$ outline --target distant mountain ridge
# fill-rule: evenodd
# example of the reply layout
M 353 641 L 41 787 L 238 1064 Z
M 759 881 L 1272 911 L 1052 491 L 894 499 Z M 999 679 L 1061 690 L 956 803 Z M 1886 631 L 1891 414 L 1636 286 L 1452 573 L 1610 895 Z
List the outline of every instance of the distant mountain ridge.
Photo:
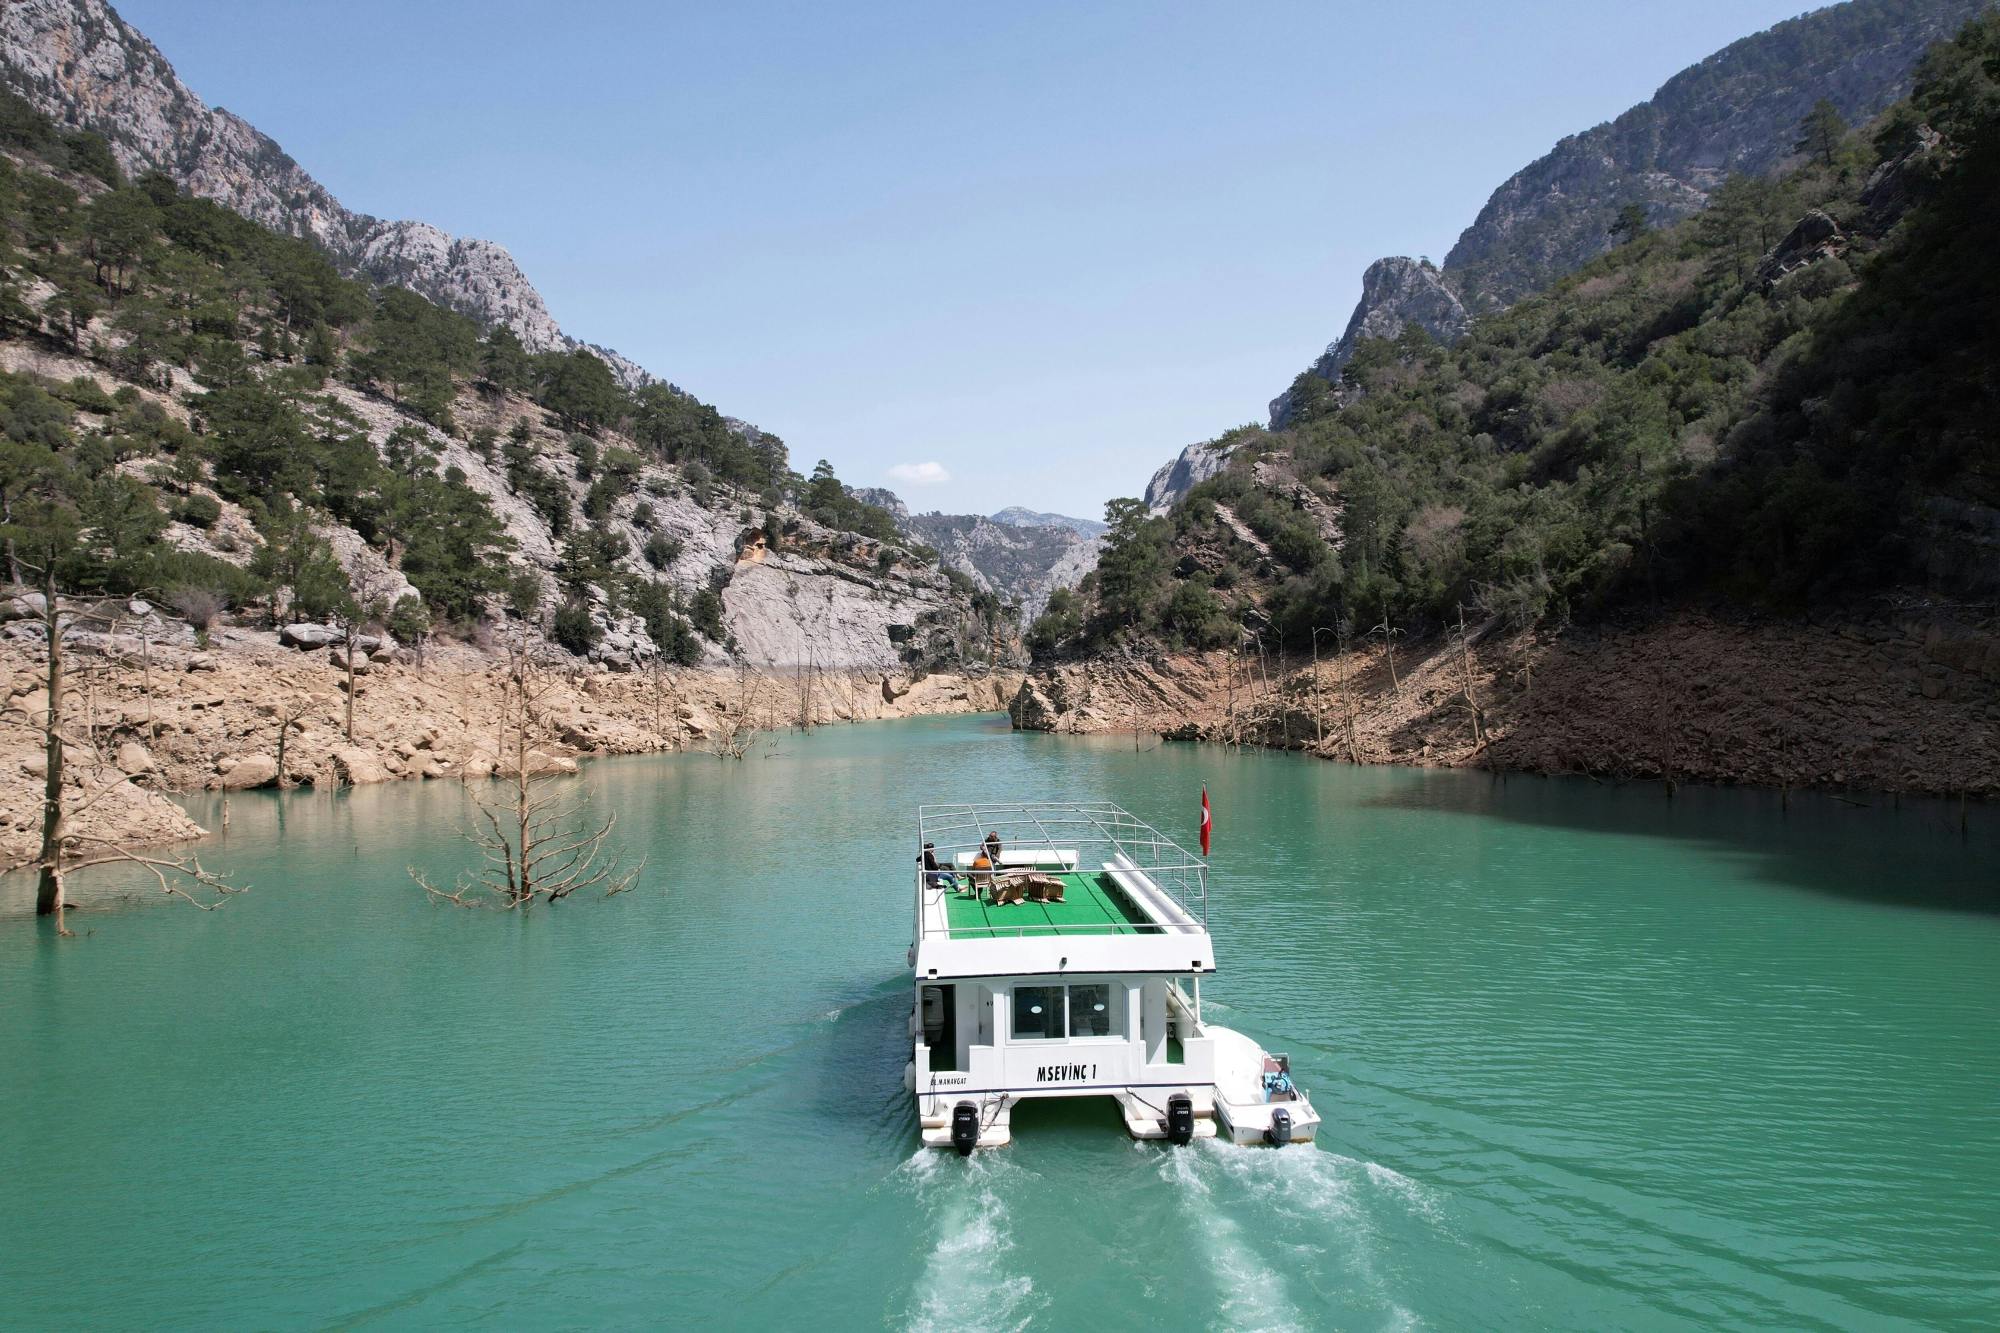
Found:
M 347 209 L 273 140 L 228 110 L 209 106 L 182 82 L 160 51 L 102 0 L 8 0 L 0 9 L 0 79 L 56 121 L 97 131 L 109 141 L 120 166 L 129 176 L 159 169 L 188 189 L 273 230 L 314 240 L 347 276 L 405 287 L 486 327 L 509 326 L 531 352 L 585 348 L 603 358 L 627 388 L 637 388 L 656 377 L 616 352 L 570 336 L 556 323 L 543 298 L 505 248 L 489 240 L 455 237 L 423 221 L 379 219 Z
M 1107 531 L 1107 525 L 1102 521 L 1068 516 L 1049 512 L 1032 511 L 1020 506 L 1010 506 L 987 516 L 995 523 L 1015 527 L 1040 527 L 1055 526 L 1066 527 L 1086 538 L 1095 538 Z
M 1536 293 L 1611 247 L 1610 224 L 1624 204 L 1640 203 L 1655 226 L 1701 211 L 1711 191 L 1732 173 L 1766 175 L 1790 158 L 1799 122 L 1820 98 L 1830 100 L 1851 124 L 1870 119 L 1907 94 L 1914 65 L 1929 45 L 1949 36 L 1992 0 L 1851 0 L 1798 16 L 1731 44 L 1667 80 L 1652 98 L 1589 130 L 1568 137 L 1498 187 L 1437 269 L 1406 257 L 1379 260 L 1368 269 L 1361 297 L 1343 335 L 1305 372 L 1334 385 L 1362 337 L 1394 337 L 1412 322 L 1447 344 L 1462 336 L 1474 318 Z M 1273 430 L 1292 419 L 1295 397 L 1289 388 L 1269 404 Z
M 936 550 L 943 567 L 957 571 L 979 588 L 1021 609 L 1021 624 L 1031 623 L 1057 588 L 1074 587 L 1093 567 L 1108 526 L 1102 522 L 1011 506 L 990 515 L 912 514 L 903 499 L 887 488 L 851 487 L 850 492 L 858 499 L 886 510 L 904 534 Z

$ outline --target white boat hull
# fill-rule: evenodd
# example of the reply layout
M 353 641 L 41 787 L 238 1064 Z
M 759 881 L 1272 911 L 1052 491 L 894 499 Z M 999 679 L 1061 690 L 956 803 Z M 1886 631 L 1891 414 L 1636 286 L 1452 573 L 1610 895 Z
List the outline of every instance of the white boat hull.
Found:
M 1314 1141 L 1321 1119 L 1302 1090 L 1278 1094 L 1275 1098 L 1266 1092 L 1263 1075 L 1271 1063 L 1267 1053 L 1249 1038 L 1231 1029 L 1211 1026 L 1206 1030 L 1216 1043 L 1215 1114 L 1222 1124 L 1223 1136 L 1238 1145 L 1268 1144 L 1275 1147 Z M 1282 1109 L 1290 1123 L 1282 1134 L 1272 1132 Z

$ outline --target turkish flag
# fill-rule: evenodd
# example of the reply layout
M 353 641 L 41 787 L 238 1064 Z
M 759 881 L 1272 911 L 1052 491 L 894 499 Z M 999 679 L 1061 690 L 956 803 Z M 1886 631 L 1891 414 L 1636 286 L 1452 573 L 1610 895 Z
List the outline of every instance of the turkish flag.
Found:
M 1201 794 L 1200 843 L 1201 852 L 1205 856 L 1209 855 L 1212 819 L 1207 792 L 1204 783 Z

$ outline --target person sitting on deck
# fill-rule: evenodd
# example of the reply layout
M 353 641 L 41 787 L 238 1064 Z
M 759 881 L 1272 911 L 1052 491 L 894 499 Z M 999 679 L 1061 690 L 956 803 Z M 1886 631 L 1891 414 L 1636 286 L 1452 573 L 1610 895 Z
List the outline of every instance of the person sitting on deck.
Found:
M 936 859 L 934 843 L 926 841 L 919 859 L 923 867 L 925 888 L 949 888 L 955 891 L 960 889 L 959 879 L 955 872 L 943 868 Z
M 994 888 L 996 884 L 995 871 L 999 869 L 1001 858 L 1001 846 L 997 831 L 992 831 L 987 834 L 972 862 L 970 879 L 975 893 L 981 890 Z

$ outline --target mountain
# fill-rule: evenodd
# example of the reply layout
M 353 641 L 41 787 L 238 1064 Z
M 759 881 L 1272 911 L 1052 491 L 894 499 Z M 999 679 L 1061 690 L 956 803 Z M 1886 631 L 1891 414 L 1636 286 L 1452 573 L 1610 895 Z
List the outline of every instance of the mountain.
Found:
M 631 392 L 587 349 L 529 354 L 506 327 L 491 331 L 406 289 L 343 278 L 312 239 L 274 232 L 155 173 L 127 182 L 107 141 L 88 130 L 65 130 L 12 92 L 0 90 L 0 497 L 5 499 L 5 578 L 50 578 L 60 594 L 129 596 L 142 590 L 204 629 L 297 623 L 318 644 L 339 635 L 310 621 L 381 625 L 407 643 L 432 635 L 484 645 L 528 622 L 569 653 L 622 669 L 664 662 L 923 670 L 990 655 L 994 626 L 962 586 L 898 534 L 889 515 L 851 499 L 824 464 L 809 481 L 790 473 L 783 445 L 656 381 Z
M 120 167 L 132 177 L 160 170 L 198 197 L 209 198 L 274 231 L 310 239 L 327 253 L 345 276 L 407 288 L 446 309 L 468 316 L 483 328 L 510 327 L 530 352 L 586 348 L 604 359 L 627 388 L 638 388 L 654 377 L 616 352 L 575 339 L 560 328 L 539 293 L 504 247 L 488 240 L 454 237 L 425 222 L 381 219 L 347 209 L 270 138 L 227 110 L 207 105 L 181 81 L 160 51 L 102 0 L 8 0 L 0 9 L 0 80 L 60 124 L 91 129 L 108 140 Z
M 1755 617 L 1979 614 L 2000 587 L 2000 471 L 1993 422 L 2000 417 L 2000 211 L 2000 9 L 1922 56 L 1909 95 L 1862 131 L 1829 133 L 1776 176 L 1736 175 L 1710 191 L 1706 208 L 1669 226 L 1643 228 L 1547 289 L 1480 318 L 1452 345 L 1417 336 L 1357 339 L 1339 392 L 1305 396 L 1286 429 L 1222 437 L 1220 469 L 1164 514 L 1121 508 L 1091 581 L 1028 636 L 1038 655 L 1257 645 L 1310 652 L 1329 630 L 1346 645 L 1462 627 L 1591 633 L 1615 616 L 1640 621 L 1688 605 Z M 2000 671 L 1978 634 L 1968 637 L 1906 680 L 1909 691 L 1987 705 Z
M 1095 521 L 1010 507 L 990 516 L 931 513 L 913 515 L 895 492 L 882 488 L 856 487 L 848 491 L 857 500 L 887 512 L 903 535 L 935 551 L 942 566 L 968 582 L 971 587 L 1019 609 L 1021 624 L 1031 623 L 1056 589 L 1073 587 L 1092 569 L 1107 525 Z
M 1817 101 L 1827 99 L 1851 125 L 1867 121 L 1907 94 L 1914 64 L 1930 44 L 1948 36 L 1988 4 L 1988 0 L 1850 0 L 1786 21 L 1732 44 L 1666 81 L 1653 97 L 1610 121 L 1570 137 L 1501 184 L 1450 251 L 1441 270 L 1428 270 L 1408 259 L 1384 259 L 1371 266 L 1346 332 L 1303 374 L 1336 385 L 1359 337 L 1394 337 L 1410 322 L 1447 344 L 1463 334 L 1471 317 L 1503 309 L 1612 248 L 1611 225 L 1622 206 L 1638 202 L 1656 227 L 1702 210 L 1714 189 L 1732 174 L 1765 175 L 1792 159 L 1800 123 Z M 1272 427 L 1287 425 L 1296 408 L 1297 384 L 1270 403 Z
M 1178 505 L 1195 486 L 1219 474 L 1226 468 L 1232 451 L 1259 428 L 1246 427 L 1211 440 L 1188 445 L 1174 458 L 1155 472 L 1145 488 L 1143 499 L 1150 513 L 1159 515 Z
M 912 537 L 938 552 L 941 563 L 1007 603 L 1019 605 L 1022 624 L 1032 623 L 1056 588 L 1074 586 L 1092 567 L 1101 538 L 1088 538 L 1063 524 L 1025 525 L 998 523 L 983 515 L 951 515 L 932 513 L 912 516 L 904 526 Z
M 995 523 L 1016 527 L 1036 527 L 1059 526 L 1068 528 L 1086 538 L 1101 536 L 1108 528 L 1102 521 L 1029 510 L 1019 506 L 1011 506 L 987 516 Z

